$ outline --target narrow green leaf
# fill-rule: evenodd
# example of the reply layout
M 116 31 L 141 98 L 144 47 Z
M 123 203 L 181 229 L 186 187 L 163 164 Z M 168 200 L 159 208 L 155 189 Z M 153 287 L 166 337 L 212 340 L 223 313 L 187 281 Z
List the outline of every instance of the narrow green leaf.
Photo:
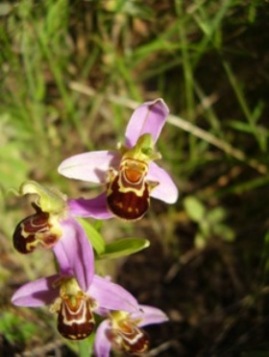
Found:
M 98 258 L 101 259 L 113 259 L 129 255 L 137 252 L 149 247 L 150 243 L 147 239 L 139 238 L 125 238 L 123 239 L 119 239 L 113 242 L 106 245 L 105 247 L 105 251 L 101 254 L 100 254 Z
M 105 251 L 105 242 L 103 238 L 99 232 L 87 221 L 86 220 L 81 218 L 77 218 L 77 219 L 84 229 L 93 247 L 99 256 L 101 254 Z

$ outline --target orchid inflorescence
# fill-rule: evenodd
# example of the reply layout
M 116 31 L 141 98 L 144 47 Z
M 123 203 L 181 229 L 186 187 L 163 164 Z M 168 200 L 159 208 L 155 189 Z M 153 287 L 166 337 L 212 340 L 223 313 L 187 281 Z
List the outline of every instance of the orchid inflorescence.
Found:
M 65 195 L 55 189 L 45 187 L 34 181 L 27 181 L 20 188 L 20 195 L 28 197 L 35 212 L 21 221 L 17 226 L 13 235 L 14 246 L 20 253 L 27 254 L 31 253 L 39 246 L 51 249 L 57 262 L 57 274 L 26 283 L 17 290 L 12 297 L 12 303 L 18 306 L 38 307 L 49 304 L 50 311 L 56 314 L 58 331 L 64 337 L 71 340 L 82 340 L 95 332 L 94 352 L 97 357 L 109 356 L 111 348 L 131 354 L 145 353 L 149 346 L 149 337 L 142 327 L 146 325 L 167 321 L 167 315 L 158 308 L 139 304 L 135 297 L 118 284 L 113 283 L 109 277 L 101 277 L 95 273 L 95 257 L 100 253 L 92 241 L 81 219 L 87 217 L 98 219 L 108 219 L 116 216 L 127 221 L 134 221 L 142 218 L 149 208 L 151 196 L 167 203 L 174 203 L 177 199 L 178 191 L 168 173 L 153 161 L 161 157 L 154 147 L 168 115 L 168 109 L 162 98 L 142 104 L 135 110 L 128 124 L 125 134 L 125 143 L 114 151 L 96 151 L 76 155 L 63 161 L 58 168 L 59 173 L 69 178 L 82 180 L 103 185 L 103 192 L 95 198 L 68 199 Z

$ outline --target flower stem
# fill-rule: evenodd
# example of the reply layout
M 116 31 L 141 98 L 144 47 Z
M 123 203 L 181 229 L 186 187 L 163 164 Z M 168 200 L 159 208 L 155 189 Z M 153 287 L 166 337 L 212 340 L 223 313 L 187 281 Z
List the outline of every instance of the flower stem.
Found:
M 89 343 L 87 339 L 85 340 L 83 340 L 78 342 L 79 348 L 79 357 L 89 357 Z
M 78 340 L 79 357 L 88 357 L 92 355 L 93 346 L 95 334 L 91 334 L 89 338 L 79 341 Z

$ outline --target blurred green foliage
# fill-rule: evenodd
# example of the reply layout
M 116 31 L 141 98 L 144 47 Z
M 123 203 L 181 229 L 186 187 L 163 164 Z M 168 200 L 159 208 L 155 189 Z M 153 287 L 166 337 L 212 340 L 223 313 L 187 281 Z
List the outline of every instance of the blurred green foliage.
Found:
M 3 333 L 10 343 L 15 345 L 18 344 L 23 346 L 29 340 L 32 338 L 33 334 L 37 332 L 36 325 L 31 322 L 25 322 L 25 319 L 16 315 L 17 314 L 7 311 L 1 315 L 0 326 L 0 332 Z
M 216 207 L 210 210 L 205 207 L 201 201 L 194 196 L 187 196 L 183 201 L 183 205 L 190 219 L 198 224 L 198 229 L 196 234 L 194 238 L 194 243 L 197 248 L 204 248 L 208 243 L 208 239 L 215 239 L 218 237 L 226 241 L 233 241 L 235 235 L 232 229 L 224 222 L 227 217 L 227 213 L 223 207 Z

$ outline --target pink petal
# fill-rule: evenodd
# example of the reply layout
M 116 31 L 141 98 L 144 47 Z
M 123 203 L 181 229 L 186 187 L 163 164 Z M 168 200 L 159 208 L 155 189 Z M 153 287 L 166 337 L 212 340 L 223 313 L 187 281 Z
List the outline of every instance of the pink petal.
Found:
M 125 134 L 125 143 L 127 147 L 133 147 L 136 143 L 139 137 L 144 134 L 147 133 L 151 134 L 154 142 L 156 142 L 159 136 L 164 125 L 169 112 L 168 108 L 162 98 L 160 98 L 153 101 L 146 102 L 139 106 L 133 113 L 129 121 Z
M 59 241 L 53 249 L 58 261 L 61 272 L 64 275 L 74 275 L 83 291 L 87 291 L 92 282 L 94 273 L 94 256 L 93 249 L 81 226 L 73 219 L 70 218 L 61 223 L 63 228 L 63 235 Z
M 20 287 L 13 295 L 11 299 L 12 303 L 17 306 L 39 307 L 44 305 L 48 305 L 52 303 L 57 297 L 59 293 L 59 289 L 54 287 L 53 288 L 53 283 L 57 281 L 61 277 L 57 274 L 46 278 L 42 278 L 32 282 L 27 283 Z
M 150 181 L 155 181 L 159 182 L 159 185 L 154 188 L 150 194 L 150 196 L 158 199 L 170 204 L 172 204 L 176 202 L 178 198 L 178 190 L 175 184 L 172 180 L 169 174 L 163 169 L 159 167 L 156 163 L 152 162 L 149 165 L 149 172 L 146 178 Z
M 139 306 L 140 312 L 138 313 L 132 313 L 132 317 L 135 318 L 140 318 L 142 319 L 140 323 L 139 322 L 139 326 L 145 326 L 147 325 L 161 323 L 169 320 L 168 316 L 161 310 L 155 307 L 145 305 L 141 305 Z
M 97 219 L 108 219 L 113 217 L 112 213 L 108 211 L 107 207 L 106 198 L 106 193 L 103 193 L 98 196 L 94 198 L 90 199 L 86 199 L 82 198 L 70 200 L 68 202 L 69 209 L 71 214 L 75 216 L 82 217 L 91 217 Z
M 62 162 L 58 168 L 58 172 L 64 176 L 71 178 L 94 183 L 104 183 L 107 170 L 111 167 L 117 168 L 120 160 L 119 154 L 115 151 L 94 151 L 76 155 L 66 159 Z
M 121 310 L 130 312 L 137 311 L 138 307 L 137 301 L 129 292 L 119 285 L 111 282 L 107 279 L 95 275 L 93 279 L 92 285 L 90 287 L 88 291 L 89 296 L 93 297 L 96 301 L 98 305 L 96 312 L 102 314 L 105 310 L 103 309 L 112 310 Z
M 98 327 L 96 333 L 94 345 L 94 351 L 96 356 L 99 357 L 109 357 L 110 355 L 111 344 L 106 336 L 106 331 L 109 327 L 109 323 L 108 320 L 104 320 Z

